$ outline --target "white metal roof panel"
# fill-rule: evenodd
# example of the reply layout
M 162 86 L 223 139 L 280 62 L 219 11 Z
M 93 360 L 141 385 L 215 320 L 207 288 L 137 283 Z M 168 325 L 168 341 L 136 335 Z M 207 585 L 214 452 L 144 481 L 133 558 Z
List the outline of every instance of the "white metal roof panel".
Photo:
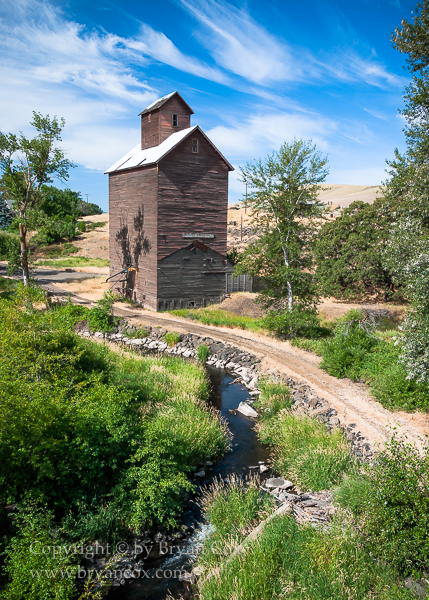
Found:
M 170 151 L 188 135 L 194 130 L 198 128 L 198 126 L 194 126 L 189 128 L 173 133 L 159 145 L 149 148 L 141 149 L 141 144 L 139 144 L 109 168 L 105 173 L 110 173 L 135 167 L 157 163 L 158 161 Z

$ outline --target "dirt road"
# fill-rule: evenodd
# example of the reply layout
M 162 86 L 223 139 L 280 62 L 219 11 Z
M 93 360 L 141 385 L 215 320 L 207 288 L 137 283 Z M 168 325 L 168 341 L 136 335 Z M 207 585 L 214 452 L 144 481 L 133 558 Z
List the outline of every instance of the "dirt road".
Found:
M 320 358 L 313 354 L 291 346 L 289 342 L 283 342 L 245 330 L 209 326 L 164 313 L 154 313 L 139 308 L 135 309 L 126 307 L 122 304 L 116 304 L 114 308 L 115 314 L 126 318 L 135 325 L 149 325 L 153 327 L 160 327 L 181 333 L 193 333 L 202 337 L 206 336 L 232 344 L 237 347 L 252 353 L 262 360 L 261 365 L 265 371 L 285 373 L 298 381 L 304 382 L 311 386 L 317 395 L 326 399 L 337 412 L 342 423 L 356 423 L 356 429 L 373 444 L 381 444 L 392 435 L 392 428 L 396 428 L 411 441 L 421 446 L 425 435 L 429 435 L 429 415 L 425 413 L 390 412 L 371 397 L 365 385 L 353 382 L 347 379 L 336 379 L 319 368 Z M 90 299 L 72 293 L 71 298 L 76 302 L 88 305 L 93 304 Z M 49 289 L 58 291 L 59 295 L 68 295 L 59 286 L 50 284 Z
M 421 445 L 423 436 L 429 433 L 429 415 L 422 413 L 391 412 L 382 407 L 380 403 L 371 398 L 364 384 L 355 383 L 347 379 L 336 379 L 319 368 L 320 358 L 315 355 L 293 347 L 287 342 L 281 342 L 268 337 L 237 329 L 222 328 L 204 325 L 167 314 L 128 309 L 121 306 L 115 308 L 116 314 L 127 317 L 134 324 L 157 326 L 182 333 L 194 333 L 200 336 L 207 336 L 230 343 L 257 356 L 262 359 L 262 367 L 268 370 L 286 373 L 295 379 L 309 384 L 319 397 L 324 397 L 338 413 L 339 418 L 346 423 L 356 423 L 356 428 L 372 443 L 382 443 L 391 436 L 393 427 L 398 427 L 401 433 L 408 436 L 409 440 Z

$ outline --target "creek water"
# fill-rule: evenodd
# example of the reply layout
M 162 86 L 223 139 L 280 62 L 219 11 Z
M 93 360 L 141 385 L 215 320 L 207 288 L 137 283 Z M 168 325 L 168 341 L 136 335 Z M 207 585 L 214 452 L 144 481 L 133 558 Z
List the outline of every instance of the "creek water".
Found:
M 142 553 L 143 565 L 136 566 L 131 577 L 122 586 L 112 588 L 108 595 L 108 600 L 165 600 L 168 594 L 173 598 L 189 597 L 189 587 L 177 578 L 181 570 L 191 572 L 192 564 L 199 545 L 210 530 L 210 526 L 203 523 L 202 516 L 195 504 L 191 503 L 185 510 L 182 520 L 185 525 L 193 527 L 194 533 L 187 541 L 179 540 L 147 544 Z M 211 403 L 227 421 L 232 435 L 231 450 L 208 470 L 206 468 L 206 477 L 202 479 L 201 485 L 207 485 L 215 477 L 226 478 L 230 474 L 244 475 L 249 473 L 249 467 L 258 465 L 259 461 L 266 461 L 269 457 L 268 449 L 260 443 L 253 428 L 254 421 L 238 413 L 234 415 L 228 411 L 237 408 L 239 404 L 249 398 L 247 390 L 237 383 L 233 383 L 234 377 L 226 371 L 207 367 L 212 384 Z

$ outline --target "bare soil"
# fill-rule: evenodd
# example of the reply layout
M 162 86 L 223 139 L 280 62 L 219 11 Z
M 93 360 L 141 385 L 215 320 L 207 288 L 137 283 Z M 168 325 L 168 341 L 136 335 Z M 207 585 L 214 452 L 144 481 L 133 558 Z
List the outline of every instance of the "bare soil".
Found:
M 83 233 L 73 240 L 73 244 L 81 250 L 72 256 L 80 256 L 90 258 L 94 258 L 109 259 L 109 213 L 104 213 L 100 215 L 94 215 L 80 218 L 79 221 L 83 221 L 86 223 L 96 223 L 105 222 L 104 226 L 95 228 L 94 230 Z

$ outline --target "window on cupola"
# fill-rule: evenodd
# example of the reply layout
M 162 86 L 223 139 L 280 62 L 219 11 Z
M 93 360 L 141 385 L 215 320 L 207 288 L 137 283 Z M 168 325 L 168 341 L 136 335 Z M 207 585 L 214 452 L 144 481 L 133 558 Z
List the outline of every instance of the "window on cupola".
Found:
M 172 126 L 174 127 L 178 127 L 178 115 L 176 114 L 172 114 Z

